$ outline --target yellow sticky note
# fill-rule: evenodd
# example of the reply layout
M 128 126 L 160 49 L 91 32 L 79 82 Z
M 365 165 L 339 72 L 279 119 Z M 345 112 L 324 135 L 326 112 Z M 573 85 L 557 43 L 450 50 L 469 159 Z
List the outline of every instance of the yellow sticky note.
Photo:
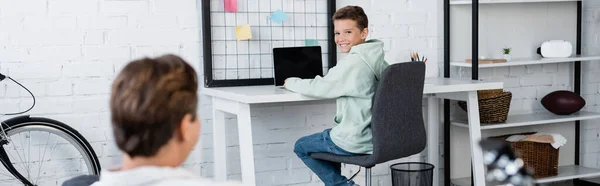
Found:
M 252 38 L 252 36 L 251 29 L 249 24 L 245 24 L 247 25 L 236 26 L 236 36 L 237 40 L 247 40 Z

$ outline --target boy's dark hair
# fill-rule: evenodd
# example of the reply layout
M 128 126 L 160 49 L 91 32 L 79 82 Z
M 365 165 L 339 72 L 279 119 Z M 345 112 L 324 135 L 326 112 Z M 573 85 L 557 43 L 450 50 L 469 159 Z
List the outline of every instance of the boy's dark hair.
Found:
M 363 9 L 359 6 L 347 6 L 340 9 L 335 12 L 332 18 L 335 22 L 335 20 L 340 20 L 347 19 L 354 20 L 357 24 L 358 27 L 361 31 L 365 29 L 363 28 L 368 28 L 368 18 Z
M 113 82 L 110 101 L 111 117 L 114 134 L 117 146 L 131 157 L 141 156 L 148 157 L 155 155 L 161 147 L 167 143 L 178 129 L 183 118 L 187 114 L 191 114 L 195 120 L 198 101 L 197 91 L 198 87 L 197 76 L 193 68 L 180 57 L 173 55 L 166 55 L 155 58 L 146 58 L 135 60 L 126 65 Z

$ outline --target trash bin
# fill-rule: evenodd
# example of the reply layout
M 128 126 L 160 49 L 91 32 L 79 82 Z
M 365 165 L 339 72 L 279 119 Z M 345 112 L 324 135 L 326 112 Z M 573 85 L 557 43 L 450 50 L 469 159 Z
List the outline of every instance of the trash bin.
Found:
M 409 162 L 405 163 L 400 163 L 394 164 L 390 166 L 391 171 L 392 183 L 393 186 L 432 186 L 433 172 L 434 166 L 431 164 L 419 162 Z

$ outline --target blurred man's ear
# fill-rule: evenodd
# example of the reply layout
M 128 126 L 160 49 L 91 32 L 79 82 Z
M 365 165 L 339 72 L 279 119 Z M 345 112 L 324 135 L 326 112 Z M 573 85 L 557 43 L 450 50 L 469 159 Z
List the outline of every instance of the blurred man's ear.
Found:
M 189 131 L 192 130 L 191 126 L 194 125 L 195 119 L 197 119 L 197 116 L 193 116 L 190 114 L 185 114 L 180 123 L 179 129 L 180 130 L 176 131 L 178 138 L 178 140 L 192 140 L 190 134 L 189 136 Z

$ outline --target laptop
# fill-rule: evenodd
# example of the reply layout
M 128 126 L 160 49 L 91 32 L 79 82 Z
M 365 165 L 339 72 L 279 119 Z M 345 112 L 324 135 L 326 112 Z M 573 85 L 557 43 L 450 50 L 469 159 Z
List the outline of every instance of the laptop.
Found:
M 323 76 L 322 58 L 321 47 L 319 46 L 308 46 L 304 47 L 293 47 L 273 48 L 274 76 L 275 86 L 282 87 L 286 78 L 292 77 L 296 77 L 306 79 L 311 79 L 317 76 Z

